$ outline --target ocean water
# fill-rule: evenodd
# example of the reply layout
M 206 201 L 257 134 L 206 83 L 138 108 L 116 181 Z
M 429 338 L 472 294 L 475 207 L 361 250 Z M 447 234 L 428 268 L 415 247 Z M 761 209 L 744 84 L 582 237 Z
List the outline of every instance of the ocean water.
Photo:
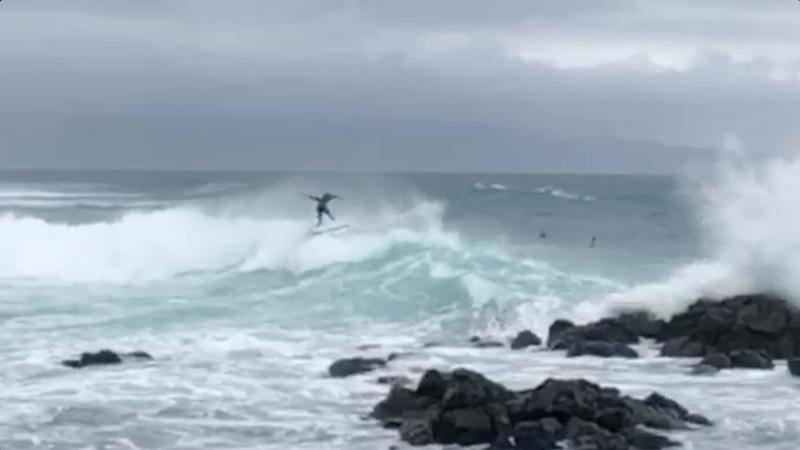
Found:
M 732 371 L 709 377 L 690 376 L 687 361 L 660 358 L 651 342 L 639 346 L 645 356 L 638 360 L 567 359 L 557 352 L 470 348 L 465 342 L 472 334 L 502 340 L 527 327 L 544 336 L 553 318 L 589 320 L 621 306 L 644 306 L 665 317 L 700 295 L 772 287 L 792 294 L 794 251 L 800 247 L 789 206 L 796 205 L 798 164 L 785 162 L 750 171 L 724 172 L 698 187 L 679 178 L 638 176 L 482 175 L 136 172 L 0 172 L 0 449 L 385 449 L 398 444 L 396 435 L 364 417 L 388 390 L 374 380 L 387 373 L 415 377 L 428 368 L 471 367 L 515 388 L 532 387 L 548 377 L 585 377 L 639 396 L 657 390 L 714 419 L 716 427 L 674 434 L 689 449 L 796 449 L 800 433 L 800 411 L 793 404 L 800 388 L 780 364 L 774 372 Z M 59 366 L 60 360 L 103 348 L 148 351 L 155 361 L 77 371 Z M 359 355 L 385 356 L 392 352 L 409 353 L 379 372 L 345 379 L 328 379 L 325 369 L 334 359 Z M 346 231 L 311 237 L 315 206 L 301 194 L 327 190 L 343 196 L 330 206 L 338 222 L 351 225 Z M 782 244 L 765 245 L 778 236 Z

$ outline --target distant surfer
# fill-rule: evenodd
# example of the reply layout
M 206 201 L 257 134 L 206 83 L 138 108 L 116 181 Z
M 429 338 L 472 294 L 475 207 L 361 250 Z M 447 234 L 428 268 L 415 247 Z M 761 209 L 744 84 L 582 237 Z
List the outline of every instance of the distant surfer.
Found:
M 539 238 L 542 239 L 546 239 L 547 237 L 547 236 L 546 232 L 542 230 L 541 232 L 540 230 Z
M 596 236 L 592 236 L 589 246 L 591 248 L 595 247 L 596 241 Z
M 334 199 L 339 198 L 339 196 L 332 194 L 326 192 L 320 197 L 309 195 L 307 196 L 316 202 L 317 223 L 316 226 L 319 227 L 322 223 L 325 215 L 327 215 L 332 221 L 336 221 L 334 217 L 331 213 L 328 207 L 329 202 Z

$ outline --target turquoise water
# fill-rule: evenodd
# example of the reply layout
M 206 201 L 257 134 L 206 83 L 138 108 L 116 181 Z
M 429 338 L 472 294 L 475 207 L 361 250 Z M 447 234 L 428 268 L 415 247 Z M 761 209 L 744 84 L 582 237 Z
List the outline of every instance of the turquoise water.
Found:
M 614 298 L 661 280 L 703 256 L 704 246 L 690 198 L 677 180 L 660 177 L 607 176 L 158 173 L 125 172 L 115 173 L 7 172 L 0 175 L 0 383 L 4 386 L 0 416 L 0 449 L 113 449 L 388 448 L 396 436 L 361 418 L 386 390 L 369 376 L 345 380 L 328 380 L 324 370 L 334 359 L 363 353 L 359 345 L 378 345 L 365 353 L 384 356 L 393 351 L 411 351 L 416 355 L 386 370 L 412 375 L 429 366 L 469 365 L 498 375 L 498 380 L 527 387 L 559 372 L 617 383 L 634 391 L 656 387 L 705 412 L 695 393 L 713 387 L 688 383 L 680 365 L 668 368 L 655 356 L 635 362 L 565 361 L 558 355 L 541 355 L 538 363 L 504 351 L 476 351 L 463 344 L 470 335 L 479 334 L 502 339 L 525 327 L 542 333 L 555 317 L 592 319 Z M 59 360 L 106 347 L 122 350 L 145 349 L 157 358 L 150 363 L 77 371 L 59 367 Z M 343 196 L 331 206 L 338 220 L 351 226 L 342 233 L 310 237 L 314 205 L 300 194 L 328 190 Z M 684 437 L 690 445 L 718 445 L 720 430 Z M 730 426 L 742 428 L 736 406 L 714 405 Z M 798 423 L 785 419 L 775 449 L 788 442 Z M 443 347 L 421 350 L 425 342 L 440 342 Z M 761 442 L 759 428 L 746 437 Z M 771 381 L 774 389 L 793 389 Z

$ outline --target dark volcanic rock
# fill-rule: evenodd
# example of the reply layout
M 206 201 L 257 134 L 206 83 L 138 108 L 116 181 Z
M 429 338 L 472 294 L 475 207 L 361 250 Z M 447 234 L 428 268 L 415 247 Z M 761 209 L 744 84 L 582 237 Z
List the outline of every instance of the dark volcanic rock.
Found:
M 674 357 L 698 357 L 703 356 L 706 352 L 706 348 L 704 344 L 692 341 L 687 337 L 678 337 L 670 340 L 665 343 L 660 352 L 661 356 Z
M 532 346 L 539 346 L 542 342 L 540 338 L 535 334 L 529 330 L 524 330 L 519 333 L 511 342 L 510 347 L 514 350 L 521 349 Z
M 737 368 L 766 369 L 770 369 L 774 368 L 772 361 L 768 358 L 764 352 L 749 350 L 739 350 L 731 352 L 730 357 L 732 367 Z
M 138 359 L 151 360 L 152 356 L 145 352 L 141 351 L 136 351 L 128 353 L 119 353 L 109 350 L 102 350 L 95 353 L 82 353 L 79 359 L 75 360 L 66 360 L 62 361 L 62 365 L 73 368 L 81 368 L 94 365 L 109 365 L 122 363 L 124 359 Z
M 448 387 L 448 383 L 451 376 L 447 373 L 447 378 L 437 370 L 427 370 L 424 374 L 419 383 L 416 392 L 419 395 L 429 397 L 436 400 L 441 400 L 443 397 Z
M 329 366 L 328 371 L 331 377 L 337 378 L 341 378 L 363 373 L 369 372 L 377 368 L 386 366 L 386 362 L 384 359 L 376 358 L 367 358 L 355 357 L 357 358 L 339 359 Z
M 545 418 L 537 421 L 533 421 L 519 422 L 515 424 L 512 434 L 517 448 L 523 449 L 540 450 L 548 450 L 556 448 L 556 443 L 564 438 L 564 427 L 559 421 L 553 418 Z
M 690 413 L 677 402 L 655 393 L 644 400 L 623 396 L 615 389 L 602 387 L 584 380 L 565 380 L 549 379 L 534 389 L 513 392 L 473 371 L 458 369 L 449 374 L 431 370 L 426 372 L 415 391 L 395 386 L 386 398 L 375 406 L 372 415 L 386 427 L 397 428 L 403 440 L 413 445 L 446 444 L 472 445 L 489 444 L 491 449 L 509 449 L 550 450 L 556 448 L 556 443 L 566 439 L 576 448 L 613 449 L 657 449 L 674 445 L 668 438 L 640 430 L 640 426 L 669 430 L 688 428 L 686 423 L 711 424 L 706 419 Z
M 599 341 L 630 344 L 638 343 L 639 339 L 637 334 L 629 329 L 621 322 L 617 319 L 610 319 L 606 318 L 599 321 L 580 326 L 568 327 L 569 322 L 559 323 L 557 322 L 551 325 L 550 330 L 556 329 L 556 334 L 548 337 L 548 346 L 553 349 L 567 349 L 572 345 L 578 342 L 587 341 Z
M 495 439 L 496 435 L 490 416 L 485 412 L 483 408 L 478 406 L 474 407 L 445 410 L 439 418 L 434 433 L 434 437 L 436 442 L 447 444 L 473 445 L 483 443 L 491 442 Z
M 795 357 L 793 358 L 789 358 L 787 361 L 787 367 L 790 373 L 795 376 L 800 376 L 800 358 Z
M 561 336 L 566 332 L 576 327 L 572 322 L 562 319 L 558 319 L 551 324 L 548 331 L 547 347 L 554 348 L 556 344 L 560 341 Z
M 569 346 L 567 353 L 567 357 L 574 357 L 588 355 L 602 357 L 613 357 L 638 358 L 638 353 L 633 349 L 627 345 L 620 343 L 597 341 L 578 341 Z
M 629 330 L 641 337 L 653 339 L 659 339 L 663 336 L 666 325 L 666 321 L 657 318 L 650 313 L 645 311 L 623 313 L 617 317 L 617 321 Z
M 752 350 L 764 352 L 764 356 L 769 359 L 800 356 L 800 313 L 786 301 L 777 297 L 766 295 L 743 295 L 724 299 L 720 301 L 700 300 L 691 305 L 687 310 L 675 316 L 665 324 L 660 338 L 667 342 L 662 350 L 663 356 L 703 356 L 719 353 L 728 354 L 740 350 Z
M 732 363 L 730 357 L 724 354 L 716 353 L 704 357 L 700 364 L 709 366 L 713 367 L 717 369 L 726 369 L 732 367 Z
M 405 386 L 410 384 L 413 382 L 409 378 L 401 375 L 393 375 L 387 376 L 378 377 L 376 381 L 380 384 L 385 384 L 395 386 Z

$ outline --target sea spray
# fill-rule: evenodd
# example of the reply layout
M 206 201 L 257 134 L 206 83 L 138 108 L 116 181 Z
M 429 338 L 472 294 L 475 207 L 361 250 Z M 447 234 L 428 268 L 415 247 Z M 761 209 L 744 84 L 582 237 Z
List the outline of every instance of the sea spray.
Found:
M 646 308 L 666 318 L 681 310 L 699 297 L 716 298 L 742 293 L 757 292 L 777 293 L 791 299 L 800 298 L 800 183 L 800 155 L 791 158 L 773 158 L 761 161 L 727 160 L 720 162 L 714 171 L 701 180 L 696 178 L 689 182 L 699 227 L 702 232 L 705 258 L 680 267 L 663 281 L 639 285 L 607 297 L 605 307 L 612 310 Z

